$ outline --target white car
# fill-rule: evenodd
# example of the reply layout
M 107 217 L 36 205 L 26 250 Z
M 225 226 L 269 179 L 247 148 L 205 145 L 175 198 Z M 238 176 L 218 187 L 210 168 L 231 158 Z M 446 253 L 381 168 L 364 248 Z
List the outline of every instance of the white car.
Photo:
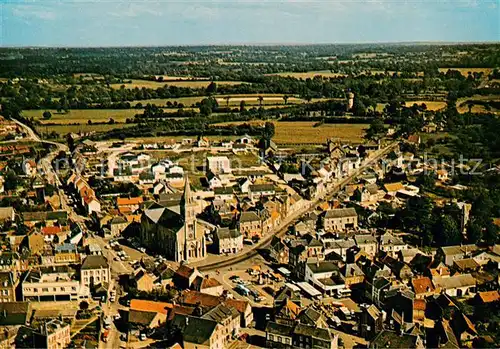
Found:
M 147 338 L 146 334 L 145 333 L 141 333 L 143 334 L 140 334 L 140 339 L 141 341 L 145 341 Z

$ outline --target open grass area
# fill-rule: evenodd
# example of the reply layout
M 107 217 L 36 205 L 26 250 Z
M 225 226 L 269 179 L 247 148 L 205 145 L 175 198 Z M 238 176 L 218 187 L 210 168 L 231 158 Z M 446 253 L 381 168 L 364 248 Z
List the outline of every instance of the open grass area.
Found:
M 76 125 L 57 125 L 37 126 L 37 130 L 42 133 L 48 133 L 55 132 L 59 134 L 61 138 L 65 137 L 67 133 L 77 133 L 81 132 L 85 133 L 90 132 L 104 132 L 109 131 L 113 129 L 120 128 L 124 128 L 134 126 L 134 124 L 116 124 L 112 125 L 106 124 L 95 124 L 91 125 L 85 124 L 80 124 Z
M 184 139 L 192 139 L 196 140 L 197 136 L 160 136 L 156 137 L 129 138 L 126 139 L 140 143 L 174 143 L 180 141 Z M 214 136 L 208 135 L 203 137 L 208 138 L 212 142 L 220 141 L 222 140 L 229 139 L 233 140 L 238 138 L 238 136 Z
M 347 76 L 344 74 L 340 73 L 336 73 L 326 70 L 322 71 L 318 71 L 302 72 L 285 72 L 272 74 L 268 74 L 266 75 L 272 76 L 272 75 L 284 77 L 291 77 L 299 79 L 315 78 L 313 77 L 317 76 L 321 76 L 327 78 L 334 77 L 332 78 Z
M 215 97 L 218 103 L 221 107 L 225 107 L 227 103 L 226 97 L 229 97 L 229 107 L 239 107 L 241 101 L 244 100 L 247 107 L 259 106 L 259 102 L 258 97 L 261 96 L 264 98 L 262 103 L 263 107 L 277 106 L 280 107 L 285 105 L 284 103 L 283 94 L 237 94 L 233 95 L 216 95 Z M 148 104 L 154 104 L 158 106 L 166 106 L 167 102 L 175 103 L 173 102 L 181 103 L 188 108 L 199 102 L 206 97 L 192 96 L 194 97 L 185 97 L 161 99 L 138 100 L 129 102 L 134 106 L 140 103 L 144 106 Z M 306 100 L 296 97 L 290 96 L 287 101 L 287 104 L 299 104 L 308 102 Z M 317 98 L 310 101 L 315 102 L 326 100 L 325 98 Z
M 328 138 L 335 138 L 342 142 L 359 143 L 363 141 L 364 131 L 369 125 L 367 124 L 324 124 L 314 128 L 315 122 L 304 121 L 296 122 L 291 122 L 271 121 L 275 123 L 275 135 L 273 139 L 276 143 L 285 145 L 288 144 L 316 144 L 325 143 Z M 262 125 L 267 121 L 259 120 L 255 120 L 244 122 L 228 122 L 216 124 L 217 126 L 238 125 L 247 123 L 258 126 Z
M 428 110 L 432 111 L 436 111 L 442 109 L 446 107 L 446 102 L 442 101 L 430 101 L 422 100 L 419 100 L 415 101 L 406 101 L 405 104 L 407 107 L 411 107 L 413 104 L 422 105 L 420 104 L 425 104 Z
M 460 113 L 464 113 L 469 111 L 468 105 L 464 102 L 471 101 L 471 102 L 478 101 L 500 101 L 500 96 L 496 95 L 485 95 L 487 96 L 479 95 L 473 95 L 475 96 L 459 98 L 456 103 L 457 109 Z M 472 106 L 471 112 L 474 113 L 489 113 L 487 112 L 497 113 L 500 111 L 492 107 L 489 111 L 486 109 L 484 105 L 476 104 Z
M 160 82 L 147 80 L 139 80 L 135 79 L 130 81 L 132 83 L 114 84 L 110 84 L 111 88 L 120 89 L 122 85 L 127 89 L 142 88 L 150 88 L 155 89 L 166 85 L 171 86 L 181 87 L 198 88 L 205 88 L 212 82 L 207 80 L 197 80 L 199 79 L 191 80 L 182 79 L 176 80 L 168 80 Z M 214 81 L 218 85 L 238 85 L 244 82 L 238 81 Z
M 73 109 L 65 113 L 59 113 L 55 110 L 48 110 L 52 113 L 52 117 L 48 120 L 43 119 L 42 113 L 46 110 L 26 110 L 22 112 L 25 117 L 33 118 L 43 124 L 59 124 L 63 125 L 70 124 L 87 124 L 89 120 L 95 123 L 108 122 L 111 118 L 117 123 L 122 123 L 126 122 L 126 119 L 133 119 L 136 114 L 143 114 L 143 109 Z M 176 108 L 164 108 L 164 113 L 173 113 L 179 110 Z M 184 108 L 184 110 L 190 110 L 193 108 Z
M 43 119 L 43 112 L 46 110 L 26 110 L 22 112 L 25 117 L 32 117 L 44 124 L 48 123 L 67 124 L 71 124 L 76 123 L 81 124 L 85 124 L 90 120 L 93 122 L 106 122 L 112 119 L 116 122 L 125 122 L 127 118 L 133 118 L 136 113 L 141 113 L 141 110 L 133 109 L 73 109 L 65 113 L 59 113 L 55 110 L 48 110 L 52 113 L 52 117 L 48 120 Z
M 277 122 L 276 127 L 274 141 L 279 144 L 295 144 L 318 143 L 325 143 L 328 138 L 334 138 L 342 142 L 355 143 L 359 143 L 363 141 L 364 131 L 369 125 L 365 124 L 324 124 L 318 127 L 314 127 L 315 122 Z
M 460 72 L 463 76 L 467 76 L 469 72 L 473 73 L 475 72 L 480 73 L 478 72 L 483 72 L 485 76 L 487 76 L 491 73 L 493 69 L 491 68 L 456 68 L 452 67 L 454 68 L 438 68 L 439 72 L 443 72 L 445 73 L 449 70 L 456 70 Z
M 216 96 L 216 99 L 220 106 L 226 106 L 228 101 L 230 106 L 240 106 L 241 101 L 245 101 L 247 106 L 259 106 L 259 96 L 263 97 L 262 105 L 284 105 L 285 103 L 283 97 L 285 96 L 282 94 L 248 94 L 246 95 L 240 95 Z M 287 104 L 300 104 L 308 102 L 304 99 L 296 97 L 288 97 Z M 313 101 L 319 101 L 323 99 L 314 99 Z M 225 99 L 229 97 L 229 100 Z

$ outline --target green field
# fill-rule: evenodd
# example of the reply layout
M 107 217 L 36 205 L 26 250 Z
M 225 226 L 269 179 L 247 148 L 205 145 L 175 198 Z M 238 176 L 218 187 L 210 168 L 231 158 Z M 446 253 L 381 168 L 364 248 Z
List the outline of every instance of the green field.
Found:
M 133 119 L 135 114 L 143 112 L 141 110 L 133 109 L 73 109 L 65 113 L 59 113 L 55 110 L 48 110 L 52 113 L 52 117 L 48 120 L 43 119 L 43 112 L 46 110 L 26 110 L 22 112 L 25 117 L 32 117 L 36 120 L 40 121 L 43 124 L 49 123 L 60 124 L 71 124 L 75 123 L 80 124 L 86 124 L 90 120 L 95 123 L 100 122 L 106 122 L 112 119 L 117 123 L 125 122 L 127 118 Z
M 134 126 L 134 124 L 116 124 L 112 125 L 106 124 L 95 124 L 91 125 L 85 124 L 81 124 L 77 125 L 55 125 L 37 126 L 37 130 L 41 133 L 50 133 L 55 132 L 59 134 L 61 138 L 64 138 L 67 133 L 77 133 L 81 132 L 85 133 L 90 132 L 104 132 L 109 131 L 113 129 L 120 128 L 124 128 Z
M 122 85 L 127 89 L 142 88 L 149 88 L 156 89 L 160 87 L 164 87 L 165 85 L 172 86 L 180 87 L 197 88 L 205 88 L 212 82 L 207 80 L 171 80 L 159 82 L 155 81 L 145 80 L 131 80 L 131 83 L 115 84 L 111 84 L 110 86 L 115 89 L 120 89 Z M 238 85 L 244 82 L 240 81 L 214 81 L 218 85 Z
M 325 78 L 336 77 L 341 77 L 346 76 L 346 74 L 336 73 L 326 70 L 322 70 L 324 71 L 320 71 L 298 72 L 286 72 L 271 74 L 266 74 L 269 76 L 273 76 L 290 77 L 300 79 L 314 78 L 316 76 L 321 76 Z
M 275 125 L 275 135 L 273 139 L 276 143 L 285 145 L 290 144 L 318 144 L 325 143 L 330 137 L 343 142 L 354 143 L 359 143 L 363 142 L 364 130 L 370 125 L 366 124 L 324 124 L 314 128 L 315 122 L 304 121 L 296 122 L 291 122 L 273 121 Z M 263 125 L 266 121 L 258 120 L 247 122 L 228 122 L 215 124 L 220 126 L 237 125 L 247 123 L 255 125 Z

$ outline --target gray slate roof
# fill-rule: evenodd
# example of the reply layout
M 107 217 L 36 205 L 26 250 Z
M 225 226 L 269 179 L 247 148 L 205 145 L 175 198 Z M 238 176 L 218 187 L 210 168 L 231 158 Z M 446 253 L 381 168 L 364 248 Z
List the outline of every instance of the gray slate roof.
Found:
M 352 208 L 342 208 L 340 209 L 333 209 L 326 212 L 325 217 L 326 219 L 335 218 L 353 217 L 357 217 L 356 209 Z

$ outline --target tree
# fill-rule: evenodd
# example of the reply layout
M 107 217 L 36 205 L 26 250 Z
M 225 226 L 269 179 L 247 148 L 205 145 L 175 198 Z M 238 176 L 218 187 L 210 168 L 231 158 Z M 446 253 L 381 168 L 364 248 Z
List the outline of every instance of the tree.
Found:
M 17 189 L 18 185 L 19 185 L 19 181 L 18 177 L 14 171 L 10 170 L 9 170 L 5 176 L 4 187 L 5 190 L 13 190 Z
M 286 105 L 288 101 L 289 97 L 290 96 L 284 95 L 283 98 L 285 106 Z
M 466 235 L 467 233 L 467 238 L 469 242 L 475 244 L 481 241 L 482 235 L 482 229 L 481 225 L 474 221 L 471 221 L 467 226 Z
M 443 215 L 437 220 L 434 231 L 434 236 L 437 243 L 441 246 L 446 246 L 458 244 L 461 242 L 461 233 L 457 221 L 450 215 Z
M 44 111 L 43 113 L 43 117 L 45 120 L 49 120 L 52 116 L 51 112 L 49 111 Z
M 244 112 L 246 109 L 246 104 L 245 100 L 241 100 L 240 103 L 240 112 Z
M 489 220 L 486 225 L 484 233 L 484 238 L 485 242 L 489 245 L 493 245 L 498 241 L 499 227 L 494 224 L 492 220 Z
M 212 81 L 207 87 L 206 90 L 207 94 L 211 95 L 212 94 L 216 93 L 217 91 L 217 87 L 216 83 Z
M 224 98 L 226 102 L 226 107 L 229 108 L 229 102 L 231 97 L 229 96 L 225 96 Z
M 218 107 L 218 104 L 214 97 L 210 97 L 202 100 L 199 105 L 200 110 L 200 114 L 204 116 L 210 116 L 212 112 L 216 111 Z
M 274 137 L 275 133 L 275 127 L 274 123 L 270 122 L 266 122 L 265 125 L 264 129 L 263 136 L 266 140 L 270 140 Z
M 404 229 L 410 231 L 412 230 L 418 232 L 424 245 L 431 245 L 433 238 L 431 233 L 431 229 L 434 223 L 434 218 L 432 212 L 433 208 L 432 201 L 426 197 L 413 197 L 408 200 L 407 207 L 398 214 Z
M 385 127 L 383 122 L 381 119 L 375 118 L 371 123 L 369 127 L 365 132 L 365 138 L 369 140 L 376 140 L 378 139 L 385 134 Z
M 258 96 L 258 98 L 257 98 L 259 103 L 259 107 L 262 107 L 262 104 L 264 100 L 264 97 L 262 96 Z
M 79 305 L 81 310 L 88 310 L 89 306 L 89 303 L 86 301 L 81 301 Z

